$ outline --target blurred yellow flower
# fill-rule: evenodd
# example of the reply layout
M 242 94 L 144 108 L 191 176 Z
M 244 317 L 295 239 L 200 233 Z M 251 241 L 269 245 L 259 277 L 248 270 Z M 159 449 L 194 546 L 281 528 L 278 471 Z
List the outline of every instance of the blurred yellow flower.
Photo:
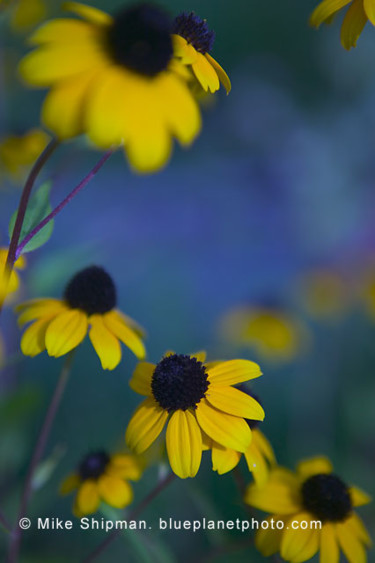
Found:
M 295 473 L 282 467 L 272 468 L 268 482 L 260 488 L 255 482 L 249 486 L 245 495 L 245 502 L 251 506 L 272 514 L 267 520 L 268 527 L 263 526 L 256 532 L 255 545 L 265 558 L 278 552 L 284 560 L 295 563 L 301 563 L 312 558 L 320 550 L 320 563 L 339 563 L 341 549 L 349 563 L 365 563 L 367 559 L 366 550 L 371 544 L 369 534 L 354 508 L 370 502 L 370 497 L 358 488 L 346 485 L 339 477 L 332 473 L 333 467 L 326 457 L 315 457 L 300 462 Z M 315 526 L 313 522 L 320 522 L 322 526 Z M 277 528 L 277 521 L 282 524 Z M 270 526 L 273 518 L 274 525 Z
M 249 347 L 256 351 L 259 356 L 270 361 L 288 361 L 292 360 L 304 352 L 309 341 L 309 332 L 304 323 L 290 314 L 275 306 L 243 306 L 232 309 L 223 316 L 220 322 L 220 330 L 222 339 L 236 347 Z
M 5 298 L 7 299 L 12 298 L 19 288 L 20 286 L 20 279 L 17 270 L 23 270 L 26 266 L 26 258 L 22 255 L 18 258 L 14 265 L 14 268 L 12 272 L 8 281 L 6 283 L 4 274 L 7 256 L 8 252 L 8 248 L 4 247 L 0 247 L 0 301 L 2 304 Z
M 110 456 L 106 451 L 101 450 L 90 453 L 84 457 L 76 471 L 65 479 L 60 488 L 60 494 L 65 495 L 77 490 L 73 508 L 73 512 L 79 518 L 97 511 L 102 501 L 115 508 L 124 508 L 133 501 L 133 492 L 128 480 L 136 481 L 140 479 L 143 471 L 143 464 L 137 456 L 126 454 L 115 454 Z
M 4 178 L 9 178 L 11 182 L 18 185 L 23 184 L 33 164 L 49 142 L 49 137 L 46 133 L 39 129 L 33 129 L 22 135 L 11 135 L 5 138 L 0 141 L 0 181 Z
M 33 322 L 25 331 L 21 340 L 21 349 L 24 355 L 33 357 L 46 350 L 51 357 L 61 357 L 80 345 L 88 333 L 92 344 L 100 360 L 103 369 L 113 370 L 120 363 L 122 355 L 121 341 L 140 359 L 145 358 L 145 349 L 142 339 L 142 331 L 137 323 L 116 309 L 117 293 L 113 280 L 104 269 L 96 266 L 91 266 L 77 273 L 70 281 L 66 287 L 63 299 L 57 299 L 45 298 L 28 301 L 17 306 L 16 310 L 20 315 L 17 323 L 22 326 L 28 323 Z
M 310 18 L 310 24 L 315 27 L 319 27 L 323 23 L 330 23 L 335 15 L 341 10 L 349 5 L 342 24 L 341 31 L 341 44 L 346 50 L 356 46 L 357 41 L 365 25 L 369 21 L 375 26 L 375 0 L 324 0 L 317 5 Z
M 231 87 L 230 79 L 224 70 L 209 53 L 213 46 L 215 34 L 208 29 L 207 22 L 199 17 L 193 12 L 189 13 L 183 13 L 175 18 L 173 29 L 174 34 L 173 37 L 175 55 L 186 65 L 191 68 L 196 79 L 204 91 L 216 92 L 220 87 L 221 82 L 229 94 Z
M 44 0 L 0 0 L 0 10 L 3 9 L 9 8 L 10 16 L 10 25 L 13 30 L 22 32 L 26 31 L 40 23 L 46 16 L 47 11 L 46 8 L 46 4 Z
M 329 318 L 336 318 L 346 311 L 350 305 L 352 300 L 351 291 L 349 285 L 342 276 L 333 271 L 327 270 L 318 270 L 310 273 L 301 280 L 299 289 L 304 307 L 311 316 L 320 319 Z
M 101 149 L 106 149 L 123 144 L 130 164 L 136 171 L 147 173 L 156 171 L 166 164 L 171 154 L 173 136 L 184 146 L 190 145 L 200 131 L 201 119 L 198 105 L 188 87 L 190 73 L 183 64 L 174 57 L 169 18 L 160 9 L 148 4 L 138 4 L 124 9 L 113 17 L 95 8 L 75 2 L 67 2 L 65 7 L 83 19 L 58 19 L 47 22 L 33 34 L 30 42 L 38 47 L 20 62 L 20 73 L 29 84 L 39 87 L 51 87 L 43 105 L 42 118 L 45 124 L 62 140 L 86 133 L 91 141 Z

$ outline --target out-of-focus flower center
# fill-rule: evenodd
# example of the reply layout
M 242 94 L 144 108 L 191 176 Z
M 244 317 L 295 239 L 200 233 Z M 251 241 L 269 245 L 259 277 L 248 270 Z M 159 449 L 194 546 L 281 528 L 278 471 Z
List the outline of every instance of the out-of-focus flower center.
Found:
M 186 410 L 190 408 L 195 409 L 202 398 L 204 397 L 209 385 L 207 378 L 207 373 L 203 364 L 195 358 L 187 355 L 178 355 L 174 354 L 166 357 L 158 363 L 153 374 L 151 386 L 154 398 L 162 408 L 171 412 L 178 410 Z
M 104 451 L 98 451 L 89 454 L 84 458 L 79 467 L 78 472 L 82 480 L 92 479 L 96 479 L 104 473 L 107 466 L 110 460 L 110 456 Z
M 332 522 L 340 522 L 345 520 L 350 514 L 352 510 L 352 505 L 348 488 L 337 476 L 330 474 L 318 474 L 311 477 L 304 482 L 301 489 L 303 506 L 309 512 L 323 522 L 329 521 Z
M 84 310 L 88 315 L 97 314 L 104 314 L 115 308 L 117 300 L 116 289 L 113 280 L 103 268 L 95 266 L 91 266 L 81 271 L 74 276 L 68 284 L 65 290 L 64 297 L 70 308 Z
M 193 12 L 189 13 L 183 13 L 175 18 L 173 26 L 173 33 L 181 36 L 199 52 L 203 54 L 207 53 L 212 49 L 215 38 L 215 33 L 209 30 L 206 20 L 199 17 Z
M 109 28 L 107 37 L 108 45 L 111 55 L 115 62 L 143 75 L 152 77 L 166 69 L 173 55 L 173 49 L 171 35 L 171 23 L 167 15 L 160 9 L 149 4 L 141 4 L 120 11 L 114 18 L 114 22 Z

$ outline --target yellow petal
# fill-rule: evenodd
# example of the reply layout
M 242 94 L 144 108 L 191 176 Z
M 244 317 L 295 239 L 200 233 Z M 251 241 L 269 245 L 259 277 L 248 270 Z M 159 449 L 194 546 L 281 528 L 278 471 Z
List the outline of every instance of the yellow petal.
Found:
M 257 447 L 263 456 L 267 459 L 270 464 L 275 464 L 276 460 L 274 452 L 272 447 L 270 443 L 263 433 L 258 429 L 260 428 L 256 428 L 252 430 L 253 442 Z
M 45 339 L 46 331 L 50 323 L 50 319 L 42 319 L 37 321 L 27 328 L 23 335 L 21 339 L 21 349 L 23 354 L 27 356 L 33 357 L 44 351 L 46 348 Z
M 139 454 L 145 451 L 156 439 L 162 431 L 168 417 L 168 412 L 163 409 L 157 404 L 153 398 L 148 398 L 140 405 L 133 415 L 127 428 L 125 438 L 128 446 L 137 453 Z
M 154 364 L 146 362 L 141 362 L 137 364 L 137 365 L 130 380 L 129 384 L 132 389 L 136 392 L 142 395 L 150 396 L 152 391 L 151 386 L 152 377 L 156 366 Z
M 297 466 L 297 472 L 301 479 L 305 480 L 314 475 L 319 474 L 327 474 L 332 473 L 333 467 L 330 461 L 327 457 L 321 456 L 317 456 L 301 461 Z
M 100 29 L 85 22 L 77 20 L 65 18 L 61 18 L 52 20 L 39 27 L 31 36 L 28 40 L 29 43 L 33 45 L 52 44 L 78 44 L 88 40 L 97 39 L 102 36 Z
M 310 20 L 310 24 L 314 27 L 318 27 L 324 22 L 328 19 L 334 14 L 341 9 L 351 2 L 353 0 L 323 0 L 315 9 L 311 15 Z
M 198 405 L 196 411 L 196 416 L 199 424 L 205 433 L 215 441 L 228 448 L 241 452 L 245 452 L 251 441 L 251 431 L 244 419 L 219 411 L 210 405 L 206 399 L 202 399 Z
M 334 524 L 329 523 L 325 523 L 322 527 L 321 531 L 320 550 L 320 563 L 339 563 L 340 557 L 340 552 L 335 532 L 335 528 Z
M 363 4 L 365 12 L 368 18 L 373 25 L 375 25 L 375 4 L 373 0 L 363 0 Z
M 48 354 L 53 357 L 59 357 L 67 353 L 78 346 L 86 336 L 88 325 L 87 315 L 81 311 L 76 309 L 62 312 L 55 317 L 50 323 L 47 329 L 45 337 L 45 342 Z
M 142 474 L 142 465 L 141 460 L 132 455 L 120 454 L 116 454 L 111 457 L 110 463 L 106 470 L 107 473 L 120 477 L 124 479 L 135 480 L 133 481 L 139 480 Z
M 258 529 L 255 535 L 255 545 L 256 547 L 264 557 L 268 557 L 276 553 L 280 550 L 280 545 L 283 533 L 283 530 L 276 527 L 276 521 L 284 521 L 282 517 L 270 516 L 264 520 L 268 522 L 268 526 L 263 528 Z M 273 523 L 274 529 L 272 529 L 272 525 L 271 521 L 273 518 L 275 522 Z
M 79 487 L 81 481 L 79 475 L 75 474 L 70 474 L 72 475 L 68 475 L 61 485 L 59 491 L 61 495 L 65 495 L 69 494 Z
M 203 89 L 212 93 L 216 92 L 220 88 L 220 84 L 218 76 L 215 70 L 211 65 L 205 56 L 198 52 L 197 60 L 193 63 L 192 68 L 195 75 Z
M 185 65 L 190 65 L 194 63 L 197 59 L 198 53 L 193 46 L 187 43 L 186 39 L 179 35 L 173 33 L 172 38 L 174 51 L 174 55 L 180 59 Z
M 335 527 L 338 540 L 340 546 L 345 556 L 350 563 L 367 563 L 367 558 L 365 548 L 359 539 L 352 530 L 350 526 L 347 525 L 347 521 L 342 523 L 337 523 Z
M 23 310 L 18 319 L 19 326 L 22 326 L 31 321 L 41 318 L 45 319 L 54 317 L 59 313 L 67 309 L 66 305 L 62 301 L 55 299 L 36 299 L 38 300 L 30 301 L 28 306 L 23 308 Z
M 302 512 L 293 516 L 293 519 L 295 529 L 290 525 L 286 527 L 283 534 L 280 547 L 280 553 L 282 558 L 288 561 L 292 561 L 298 563 L 311 558 L 317 552 L 319 545 L 319 535 L 317 531 L 308 526 L 307 529 L 303 529 L 296 523 L 306 522 L 310 522 L 310 514 L 307 512 Z
M 143 359 L 146 353 L 144 345 L 140 337 L 127 325 L 116 311 L 111 311 L 103 316 L 104 323 L 111 333 L 124 343 L 137 357 L 139 359 Z
M 231 82 L 227 74 L 223 68 L 221 66 L 213 57 L 208 54 L 210 53 L 206 53 L 205 56 L 206 58 L 215 70 L 218 76 L 220 81 L 226 90 L 226 93 L 229 94 L 231 90 Z
M 166 131 L 166 126 L 161 122 L 160 117 L 152 116 L 156 118 L 148 122 L 147 126 L 143 125 L 133 131 L 129 141 L 125 142 L 126 155 L 130 165 L 134 170 L 143 173 L 152 173 L 157 171 L 165 166 L 170 158 L 172 147 L 171 135 Z M 140 111 L 136 107 L 134 111 Z
M 121 360 L 122 355 L 120 342 L 107 327 L 104 321 L 104 315 L 92 315 L 89 319 L 91 326 L 89 333 L 90 340 L 100 360 L 103 369 L 113 370 L 117 367 Z
M 96 8 L 87 5 L 72 1 L 67 1 L 62 6 L 64 10 L 69 11 L 73 13 L 94 24 L 103 25 L 110 25 L 114 19 L 110 15 Z
M 173 413 L 167 426 L 166 439 L 166 443 L 168 456 L 171 467 L 174 473 L 181 478 L 194 477 L 197 473 L 199 469 L 202 455 L 202 434 L 195 417 L 190 411 L 177 410 Z
M 271 471 L 267 482 L 264 486 L 259 487 L 254 483 L 250 484 L 245 495 L 245 502 L 257 508 L 266 512 L 276 513 L 282 515 L 297 513 L 300 509 L 300 497 L 299 492 L 300 484 L 293 472 L 280 467 Z
M 262 375 L 259 367 L 256 363 L 246 360 L 229 360 L 231 361 L 221 362 L 208 370 L 208 380 L 212 383 L 219 386 L 233 385 L 252 379 L 256 378 Z
M 361 506 L 370 503 L 372 499 L 369 495 L 357 487 L 354 487 L 354 486 L 349 488 L 350 495 L 352 503 L 354 507 Z
M 204 351 L 198 351 L 190 356 L 196 358 L 199 362 L 204 363 L 206 359 L 206 352 Z
M 133 492 L 131 486 L 125 481 L 119 477 L 103 474 L 98 480 L 97 486 L 100 497 L 108 504 L 116 508 L 123 508 L 132 502 L 133 498 Z
M 255 444 L 252 442 L 247 450 L 244 455 L 248 466 L 249 471 L 252 472 L 254 479 L 256 483 L 259 487 L 263 486 L 267 481 L 269 477 L 269 469 L 267 463 Z
M 82 133 L 88 93 L 96 75 L 96 71 L 90 71 L 59 83 L 49 91 L 44 102 L 42 112 L 42 118 L 45 125 L 61 139 L 66 139 L 78 135 Z
M 264 411 L 260 404 L 252 397 L 245 393 L 239 390 L 229 386 L 223 387 L 219 387 L 215 385 L 210 385 L 206 394 L 208 402 L 216 408 L 232 415 L 245 418 L 252 420 L 263 420 L 265 415 Z
M 79 489 L 77 493 L 76 502 L 78 510 L 82 515 L 95 513 L 99 507 L 100 501 L 99 494 L 97 488 L 97 484 L 94 480 L 90 479 L 83 482 Z
M 41 0 L 19 0 L 14 7 L 14 11 L 11 18 L 11 29 L 23 31 L 34 26 L 44 19 L 46 12 L 46 8 L 44 2 Z
M 372 542 L 368 532 L 362 521 L 357 514 L 353 512 L 346 522 L 346 525 L 350 527 L 352 534 L 355 536 L 369 548 L 372 546 Z
M 346 14 L 341 29 L 341 43 L 344 48 L 348 50 L 356 45 L 358 38 L 362 32 L 367 21 L 367 17 L 364 10 L 363 4 L 363 0 L 354 0 Z
M 213 442 L 212 447 L 212 467 L 213 471 L 217 471 L 220 475 L 228 472 L 238 465 L 242 454 L 232 449 L 226 448 L 215 442 Z

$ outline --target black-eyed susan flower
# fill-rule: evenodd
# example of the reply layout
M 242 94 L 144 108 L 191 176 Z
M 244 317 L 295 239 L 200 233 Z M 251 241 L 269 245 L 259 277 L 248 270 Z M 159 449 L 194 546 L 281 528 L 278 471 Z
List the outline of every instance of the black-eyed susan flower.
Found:
M 309 331 L 302 321 L 278 306 L 265 304 L 260 305 L 236 307 L 224 314 L 220 322 L 221 338 L 233 346 L 242 347 L 250 347 L 263 359 L 270 361 L 291 361 L 305 351 L 309 338 Z
M 245 419 L 252 432 L 252 440 L 247 450 L 243 452 L 249 471 L 252 472 L 255 482 L 260 486 L 264 484 L 268 479 L 270 467 L 274 465 L 276 461 L 272 446 L 259 428 L 260 420 Z M 204 449 L 212 450 L 212 469 L 220 474 L 227 473 L 237 466 L 241 458 L 242 453 L 232 449 L 222 446 L 204 434 L 203 441 Z M 261 405 L 258 396 L 241 385 L 239 389 L 246 393 L 254 399 Z
M 43 106 L 42 117 L 45 124 L 61 139 L 67 139 L 85 132 L 94 144 L 104 149 L 123 144 L 131 166 L 141 172 L 152 172 L 166 164 L 171 153 L 173 136 L 184 146 L 189 145 L 200 131 L 201 120 L 198 106 L 187 84 L 189 73 L 184 65 L 174 57 L 171 30 L 172 23 L 162 10 L 149 4 L 139 4 L 126 8 L 113 17 L 95 8 L 74 2 L 67 2 L 66 7 L 82 19 L 58 19 L 48 22 L 37 30 L 31 38 L 31 43 L 38 48 L 25 57 L 20 65 L 20 73 L 29 84 L 39 87 L 51 87 Z
M 18 290 L 20 286 L 20 280 L 19 275 L 17 270 L 23 270 L 26 266 L 26 260 L 24 256 L 20 256 L 15 263 L 9 279 L 9 281 L 5 275 L 5 268 L 8 252 L 8 248 L 4 247 L 0 247 L 0 301 L 3 302 L 6 297 L 8 298 Z
M 25 32 L 37 25 L 46 17 L 46 3 L 42 0 L 0 0 L 0 9 L 9 9 L 10 23 L 12 30 L 20 32 Z
M 145 451 L 158 437 L 166 424 L 166 444 L 168 457 L 172 470 L 181 478 L 194 477 L 199 469 L 202 455 L 203 433 L 223 446 L 244 453 L 250 445 L 252 433 L 245 419 L 264 420 L 264 411 L 256 400 L 231 386 L 261 376 L 261 371 L 257 364 L 244 360 L 235 360 L 216 363 L 212 366 L 204 364 L 205 354 L 198 354 L 193 356 L 170 353 L 156 365 L 144 362 L 137 365 L 130 382 L 131 389 L 147 397 L 138 408 L 131 419 L 126 432 L 126 440 L 129 447 L 139 454 Z
M 220 87 L 220 82 L 229 94 L 231 87 L 230 79 L 224 70 L 214 58 L 209 53 L 212 49 L 215 38 L 215 33 L 208 28 L 207 22 L 199 17 L 193 12 L 189 13 L 183 13 L 175 18 L 173 28 L 174 33 L 173 38 L 175 55 L 187 66 L 191 68 L 195 77 L 204 91 L 216 92 Z
M 341 28 L 341 43 L 344 48 L 349 50 L 350 48 L 355 47 L 358 39 L 368 21 L 375 25 L 375 0 L 324 0 L 317 5 L 310 18 L 310 24 L 315 27 L 319 27 L 323 23 L 330 23 L 335 15 L 344 8 L 348 6 Z
M 76 471 L 65 479 L 60 488 L 60 492 L 63 496 L 77 490 L 73 508 L 74 514 L 78 517 L 97 512 L 102 501 L 115 508 L 124 508 L 133 501 L 133 490 L 128 481 L 136 481 L 140 479 L 143 469 L 143 462 L 134 455 L 122 454 L 109 455 L 106 451 L 102 450 L 87 454 L 79 465 Z
M 332 473 L 333 468 L 328 459 L 323 457 L 316 457 L 300 462 L 295 473 L 282 467 L 277 467 L 271 471 L 269 479 L 262 488 L 253 483 L 248 488 L 244 500 L 251 506 L 273 514 L 266 520 L 283 521 L 283 529 L 269 526 L 259 529 L 256 534 L 255 544 L 264 556 L 268 556 L 279 551 L 283 559 L 295 563 L 299 563 L 309 560 L 320 550 L 320 563 L 339 563 L 341 549 L 349 563 L 367 562 L 366 549 L 371 543 L 368 533 L 354 509 L 371 501 L 370 497 L 358 488 L 346 485 L 339 477 Z M 313 522 L 322 523 L 317 525 Z
M 49 140 L 49 136 L 41 130 L 35 128 L 22 135 L 11 135 L 1 140 L 0 145 L 0 179 L 9 178 L 14 184 L 21 184 L 25 181 L 26 177 L 32 166 L 47 144 Z
M 21 347 L 23 354 L 33 357 L 46 350 L 51 357 L 58 357 L 63 356 L 78 346 L 88 333 L 91 341 L 104 369 L 112 370 L 120 363 L 122 354 L 120 342 L 122 342 L 140 359 L 145 358 L 145 349 L 141 336 L 142 332 L 139 326 L 131 319 L 116 309 L 117 297 L 116 287 L 112 279 L 106 271 L 100 267 L 92 266 L 77 273 L 70 281 L 66 287 L 63 299 L 35 299 L 19 305 L 17 310 L 20 314 L 18 323 L 22 326 L 32 321 L 31 325 L 25 331 L 21 340 Z

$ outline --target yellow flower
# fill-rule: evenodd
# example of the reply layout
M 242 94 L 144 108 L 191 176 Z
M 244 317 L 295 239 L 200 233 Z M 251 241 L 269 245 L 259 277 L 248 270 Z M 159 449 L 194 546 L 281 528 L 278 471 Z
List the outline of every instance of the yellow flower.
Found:
M 288 361 L 292 360 L 305 351 L 309 338 L 308 328 L 292 315 L 275 306 L 245 306 L 234 308 L 224 315 L 221 321 L 221 338 L 236 346 L 250 346 L 261 357 L 269 361 Z
M 11 294 L 15 294 L 19 288 L 20 284 L 20 279 L 17 270 L 23 270 L 26 266 L 26 261 L 25 257 L 21 255 L 16 261 L 8 282 L 5 281 L 4 273 L 8 251 L 8 248 L 0 247 L 0 302 L 4 302 L 2 301 Z
M 63 299 L 35 299 L 19 305 L 16 310 L 20 313 L 18 322 L 21 326 L 33 321 L 23 334 L 21 341 L 21 348 L 24 355 L 33 357 L 46 350 L 51 357 L 58 357 L 63 356 L 79 345 L 83 340 L 88 332 L 92 344 L 101 361 L 102 368 L 112 370 L 120 363 L 122 354 L 120 340 L 140 359 L 145 358 L 145 349 L 141 337 L 143 332 L 134 321 L 116 309 L 117 298 L 115 285 L 110 276 L 101 267 L 93 266 L 81 271 L 74 276 L 66 287 Z
M 46 14 L 46 7 L 43 0 L 0 0 L 0 10 L 3 8 L 10 8 L 10 25 L 13 30 L 23 32 L 35 26 L 45 18 Z
M 49 136 L 41 130 L 37 129 L 33 129 L 20 136 L 12 135 L 5 138 L 0 142 L 0 176 L 8 176 L 13 183 L 17 184 L 21 184 L 25 181 L 26 177 L 35 161 L 44 149 L 49 141 Z
M 326 270 L 318 270 L 307 275 L 302 281 L 301 286 L 303 302 L 309 314 L 318 319 L 329 319 L 336 318 L 346 311 L 351 301 L 349 288 L 344 279 L 334 271 Z
M 276 461 L 272 446 L 258 427 L 261 421 L 255 420 L 245 419 L 252 432 L 252 440 L 247 450 L 243 452 L 249 471 L 252 472 L 255 482 L 260 486 L 264 484 L 268 479 L 270 466 L 274 465 Z M 212 469 L 220 474 L 227 473 L 237 466 L 241 458 L 242 453 L 232 449 L 222 446 L 204 434 L 203 439 L 204 449 L 212 450 Z M 260 404 L 259 398 L 254 394 L 241 385 L 239 389 L 246 393 Z
M 295 563 L 301 563 L 310 559 L 320 550 L 320 563 L 339 563 L 341 549 L 349 563 L 367 562 L 365 547 L 370 547 L 371 541 L 365 527 L 353 508 L 370 502 L 370 497 L 356 487 L 349 487 L 338 477 L 332 473 L 333 468 L 328 459 L 323 457 L 315 457 L 299 463 L 296 473 L 278 466 L 272 470 L 268 482 L 260 488 L 254 483 L 248 487 L 245 497 L 245 503 L 272 514 L 267 520 L 270 527 L 257 530 L 255 541 L 256 546 L 264 556 L 269 556 L 279 551 L 283 559 Z M 271 527 L 272 520 L 283 522 L 283 529 L 276 529 L 275 525 Z M 321 522 L 321 527 L 314 524 L 315 521 Z
M 43 106 L 42 117 L 45 124 L 61 139 L 67 139 L 85 132 L 94 144 L 103 149 L 123 144 L 131 166 L 139 172 L 152 172 L 164 166 L 168 160 L 172 149 L 172 138 L 176 137 L 183 146 L 189 145 L 200 131 L 201 123 L 199 108 L 187 85 L 189 73 L 185 67 L 173 57 L 173 47 L 169 19 L 158 8 L 142 4 L 120 11 L 114 18 L 98 9 L 74 2 L 67 2 L 65 6 L 83 19 L 59 19 L 48 22 L 37 30 L 31 38 L 31 43 L 38 47 L 20 62 L 20 71 L 26 82 L 38 87 L 51 87 Z
M 60 488 L 60 494 L 65 495 L 77 490 L 73 510 L 74 514 L 79 518 L 97 511 L 102 501 L 115 508 L 124 508 L 133 501 L 133 492 L 128 480 L 136 481 L 140 479 L 142 472 L 142 465 L 139 459 L 132 455 L 121 454 L 109 455 L 104 451 L 97 451 L 89 454 L 82 460 L 76 472 L 65 479 Z
M 323 0 L 315 9 L 312 14 L 310 20 L 311 26 L 318 27 L 323 23 L 329 23 L 332 19 L 340 10 L 349 5 L 342 24 L 341 31 L 341 44 L 346 50 L 356 46 L 357 41 L 364 27 L 368 20 L 375 26 L 375 0 Z
M 264 420 L 264 411 L 257 401 L 231 386 L 261 376 L 261 371 L 257 364 L 244 360 L 234 360 L 206 366 L 204 352 L 193 356 L 170 353 L 156 365 L 142 361 L 135 369 L 130 384 L 133 390 L 148 397 L 138 408 L 131 419 L 126 432 L 127 445 L 138 454 L 144 452 L 158 437 L 167 423 L 166 444 L 168 457 L 172 470 L 181 478 L 194 477 L 199 469 L 202 455 L 203 433 L 221 445 L 244 453 L 250 445 L 252 433 L 245 419 Z
M 191 13 L 183 13 L 175 18 L 173 29 L 174 33 L 173 37 L 175 54 L 186 66 L 191 67 L 195 77 L 204 90 L 213 93 L 220 88 L 220 82 L 224 86 L 228 94 L 231 89 L 230 79 L 224 70 L 214 58 L 209 53 L 213 46 L 215 34 L 208 29 L 207 22 L 191 12 Z

